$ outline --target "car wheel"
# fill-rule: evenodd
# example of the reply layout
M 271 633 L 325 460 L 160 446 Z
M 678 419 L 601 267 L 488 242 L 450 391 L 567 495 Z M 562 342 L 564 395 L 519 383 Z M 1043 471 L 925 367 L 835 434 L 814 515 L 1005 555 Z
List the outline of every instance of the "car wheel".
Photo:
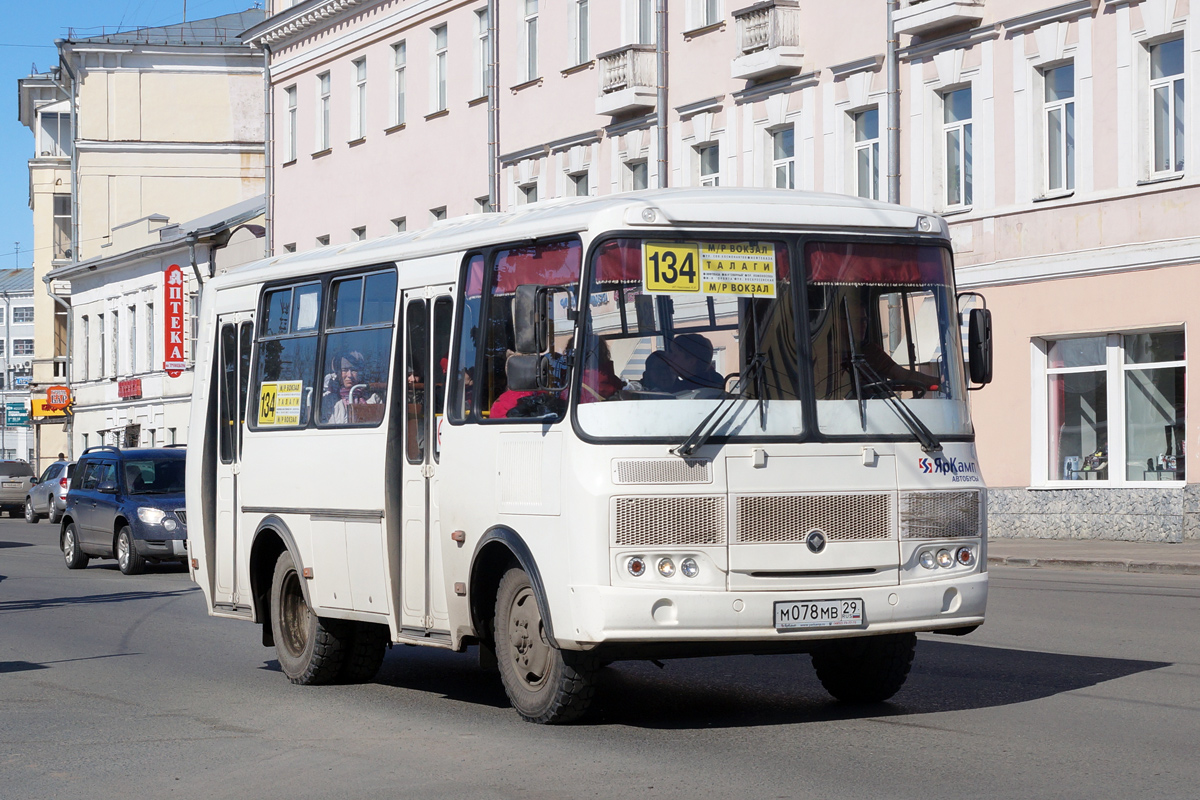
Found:
M 590 705 L 595 693 L 595 676 L 599 664 L 593 654 L 559 649 L 550 644 L 531 583 L 524 570 L 514 567 L 503 575 L 497 594 L 495 623 L 496 653 L 503 686 L 514 708 L 526 721 L 548 724 L 568 722 L 580 717 Z
M 50 512 L 49 510 L 48 518 L 49 522 L 56 525 L 60 523 L 63 515 L 55 508 L 53 500 L 51 500 L 49 504 Z
M 136 551 L 129 526 L 124 526 L 117 536 L 116 553 L 119 567 L 121 572 L 126 575 L 134 575 L 143 573 L 147 561 Z
M 80 549 L 75 523 L 69 523 L 64 530 L 62 540 L 62 547 L 67 568 L 73 570 L 86 568 L 91 558 Z
M 343 662 L 350 629 L 348 624 L 340 620 L 320 618 L 311 609 L 305 599 L 302 588 L 302 579 L 290 551 L 284 550 L 277 560 L 271 587 L 271 621 L 273 637 L 280 667 L 291 683 L 302 685 L 329 684 L 338 678 Z
M 25 501 L 24 515 L 27 523 L 34 524 L 40 521 L 40 515 L 35 512 L 33 508 L 32 499 L 28 496 Z

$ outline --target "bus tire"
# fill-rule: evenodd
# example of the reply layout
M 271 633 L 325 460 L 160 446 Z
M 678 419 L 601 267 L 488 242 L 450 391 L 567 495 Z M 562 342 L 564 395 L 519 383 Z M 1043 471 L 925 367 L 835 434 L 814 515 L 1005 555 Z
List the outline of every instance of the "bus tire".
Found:
M 501 578 L 497 594 L 495 621 L 496 653 L 503 686 L 515 710 L 527 721 L 542 724 L 566 723 L 579 718 L 589 707 L 594 697 L 597 662 L 593 654 L 557 649 L 549 643 L 532 585 L 524 570 L 513 566 Z
M 350 627 L 341 668 L 338 675 L 338 681 L 342 683 L 364 683 L 373 679 L 378 672 L 384 658 L 387 646 L 390 641 L 390 631 L 386 625 L 362 622 L 352 622 Z
M 914 632 L 829 641 L 812 652 L 812 661 L 819 679 L 826 690 L 839 701 L 854 704 L 877 703 L 888 700 L 903 686 L 911 667 L 917 641 Z
M 291 683 L 301 685 L 320 685 L 335 682 L 343 663 L 346 628 L 342 621 L 319 618 L 311 609 L 305 599 L 301 583 L 302 578 L 290 552 L 285 549 L 278 558 L 271 583 L 271 627 L 280 668 Z

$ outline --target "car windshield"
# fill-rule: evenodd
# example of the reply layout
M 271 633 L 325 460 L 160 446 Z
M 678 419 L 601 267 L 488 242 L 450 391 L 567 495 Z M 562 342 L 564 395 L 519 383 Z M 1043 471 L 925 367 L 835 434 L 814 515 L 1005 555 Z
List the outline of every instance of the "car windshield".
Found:
M 126 459 L 123 466 L 125 491 L 131 495 L 183 493 L 184 489 L 185 459 L 180 458 L 147 458 L 145 459 Z
M 25 462 L 0 462 L 0 477 L 29 477 L 35 475 L 31 465 Z
M 789 243 L 783 238 L 663 237 L 611 239 L 595 248 L 589 275 L 583 345 L 576 363 L 579 384 L 577 416 L 582 431 L 596 437 L 689 439 L 715 437 L 799 437 L 805 433 L 804 406 L 815 401 L 817 423 L 822 433 L 847 436 L 918 435 L 896 410 L 894 397 L 911 409 L 918 422 L 938 436 L 970 433 L 949 252 L 938 246 L 865 242 L 807 242 L 804 246 L 803 285 L 789 258 Z

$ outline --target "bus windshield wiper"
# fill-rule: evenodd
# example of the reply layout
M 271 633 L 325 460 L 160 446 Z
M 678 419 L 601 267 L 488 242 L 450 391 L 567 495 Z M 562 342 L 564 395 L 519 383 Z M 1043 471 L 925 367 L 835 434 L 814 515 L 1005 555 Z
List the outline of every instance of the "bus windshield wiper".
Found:
M 931 453 L 942 451 L 942 446 L 933 433 L 867 361 L 864 355 L 858 352 L 849 313 L 848 305 L 843 297 L 843 308 L 846 319 L 848 337 L 856 396 L 858 400 L 862 429 L 866 432 L 866 410 L 864 390 L 873 390 L 878 392 L 919 442 L 924 452 Z
M 683 457 L 689 457 L 710 438 L 719 427 L 738 400 L 744 397 L 749 386 L 751 378 L 755 378 L 762 373 L 762 368 L 766 361 L 765 353 L 756 351 L 739 375 L 738 380 L 730 396 L 725 398 L 707 415 L 684 441 L 670 452 Z M 760 420 L 765 428 L 765 414 L 764 397 L 760 392 L 759 403 Z

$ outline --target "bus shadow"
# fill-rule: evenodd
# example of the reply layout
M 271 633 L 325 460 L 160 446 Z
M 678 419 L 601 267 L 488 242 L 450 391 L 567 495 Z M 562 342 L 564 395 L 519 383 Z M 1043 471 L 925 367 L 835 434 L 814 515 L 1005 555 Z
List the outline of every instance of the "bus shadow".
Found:
M 199 591 L 198 587 L 193 586 L 186 588 L 167 591 L 130 591 L 67 597 L 58 597 L 28 600 L 0 601 L 0 612 L 35 610 L 81 605 L 108 604 L 115 604 L 133 601 L 184 596 Z
M 856 706 L 837 703 L 820 685 L 808 655 L 749 656 L 671 660 L 660 668 L 649 662 L 618 662 L 602 670 L 593 707 L 579 723 L 586 726 L 619 725 L 657 729 L 748 727 L 912 715 L 996 707 L 1038 700 L 1167 666 L 1170 662 L 1078 656 L 973 645 L 961 642 L 920 640 L 908 682 L 890 702 Z M 509 706 L 498 673 L 480 670 L 474 647 L 464 654 L 398 645 L 389 651 L 375 683 L 439 695 L 451 700 L 491 707 Z
M 0 549 L 27 547 L 33 546 L 33 543 L 27 542 L 4 541 L 0 541 Z

